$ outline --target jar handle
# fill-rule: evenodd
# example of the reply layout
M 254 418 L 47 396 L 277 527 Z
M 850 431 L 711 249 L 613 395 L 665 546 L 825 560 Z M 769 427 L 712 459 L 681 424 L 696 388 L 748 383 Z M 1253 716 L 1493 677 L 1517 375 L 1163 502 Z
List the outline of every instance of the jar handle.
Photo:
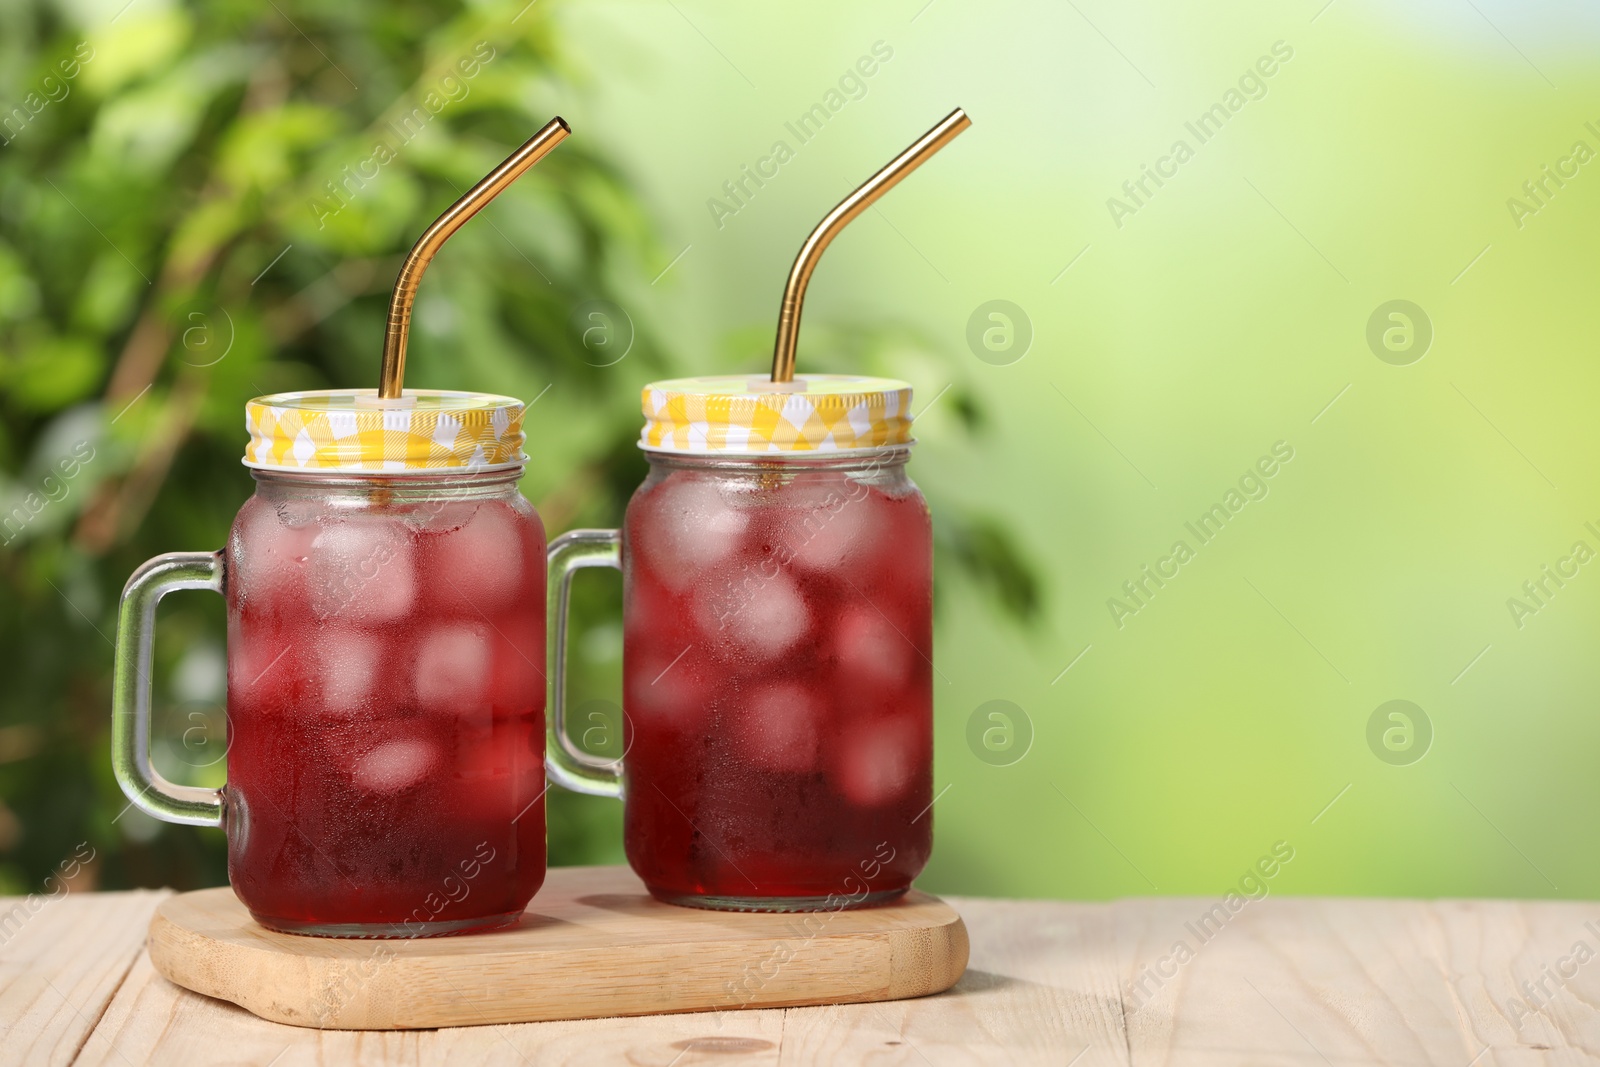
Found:
M 589 754 L 575 745 L 566 730 L 566 653 L 571 580 L 576 570 L 592 567 L 611 567 L 621 570 L 621 531 L 613 529 L 577 529 L 553 539 L 548 548 L 548 641 L 549 715 L 545 765 L 552 780 L 573 792 L 622 798 L 621 761 Z
M 130 802 L 155 818 L 178 824 L 221 827 L 224 803 L 222 790 L 178 785 L 167 780 L 153 767 L 150 757 L 151 683 L 156 607 L 165 594 L 180 589 L 208 589 L 222 593 L 223 565 L 221 552 L 167 553 L 150 559 L 133 573 L 122 593 L 114 653 L 112 763 L 116 779 Z

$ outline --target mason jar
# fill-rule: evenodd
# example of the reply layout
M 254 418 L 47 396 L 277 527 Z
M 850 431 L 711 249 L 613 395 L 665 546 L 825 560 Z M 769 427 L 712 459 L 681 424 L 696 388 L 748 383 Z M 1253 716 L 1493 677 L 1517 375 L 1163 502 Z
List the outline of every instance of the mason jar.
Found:
M 658 382 L 644 390 L 646 479 L 629 502 L 622 531 L 574 531 L 551 544 L 553 709 L 549 772 L 568 788 L 623 797 L 626 857 L 652 894 L 667 902 L 712 908 L 775 911 L 832 909 L 888 901 L 904 893 L 929 859 L 932 825 L 932 548 L 929 510 L 905 469 L 910 450 L 910 387 L 903 382 L 838 375 L 802 375 L 784 389 L 757 378 L 709 378 Z M 565 598 L 573 570 L 595 565 L 619 566 L 623 576 L 624 755 L 618 764 L 594 759 L 570 741 L 564 727 Z
M 113 762 L 128 798 L 158 819 L 225 828 L 233 890 L 261 924 L 286 932 L 345 937 L 415 937 L 492 927 L 515 921 L 541 884 L 545 873 L 544 752 L 544 532 L 539 516 L 516 489 L 523 465 L 520 401 L 484 394 L 408 391 L 398 400 L 380 402 L 372 392 L 278 394 L 251 401 L 246 410 L 255 493 L 240 510 L 222 552 L 160 555 L 136 571 L 123 595 L 117 646 Z M 222 592 L 227 605 L 227 784 L 220 792 L 175 786 L 149 764 L 150 667 L 155 607 L 162 595 L 183 587 Z

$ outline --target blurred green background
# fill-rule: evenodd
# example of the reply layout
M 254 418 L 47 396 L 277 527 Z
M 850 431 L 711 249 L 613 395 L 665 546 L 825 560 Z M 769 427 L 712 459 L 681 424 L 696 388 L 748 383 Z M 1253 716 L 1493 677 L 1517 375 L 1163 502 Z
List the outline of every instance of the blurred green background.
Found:
M 109 637 L 119 585 L 148 554 L 216 546 L 252 484 L 240 465 L 243 401 L 263 391 L 375 383 L 385 297 L 403 250 L 435 214 L 554 113 L 577 134 L 450 243 L 429 274 L 418 306 L 408 384 L 491 389 L 530 398 L 527 493 L 552 531 L 615 523 L 644 466 L 635 449 L 638 386 L 658 376 L 762 369 L 785 271 L 807 230 L 840 197 L 957 104 L 976 125 L 837 240 L 811 287 L 800 368 L 905 376 L 924 406 L 912 468 L 938 518 L 937 848 L 922 885 L 943 892 L 1091 898 L 1224 891 L 1279 840 L 1295 848 L 1273 892 L 1588 897 L 1600 889 L 1600 864 L 1581 844 L 1599 806 L 1596 625 L 1600 618 L 1594 273 L 1600 190 L 1599 14 L 1574 2 L 1094 3 L 715 5 L 696 0 L 443 4 L 120 1 L 9 5 L 0 15 L 0 274 L 0 502 L 14 521 L 0 550 L 0 890 L 27 893 L 84 839 L 98 847 L 94 885 L 207 884 L 222 880 L 220 836 L 127 812 L 107 765 Z M 162 609 L 160 766 L 191 781 L 220 781 L 221 604 L 193 595 Z M 620 640 L 613 575 L 580 581 L 575 700 L 615 701 Z M 619 810 L 608 801 L 561 795 L 551 803 L 553 862 L 619 862 Z M 409 140 L 388 124 L 424 107 Z M 369 163 L 380 139 L 396 143 L 392 162 Z M 583 340 L 598 307 L 609 332 Z

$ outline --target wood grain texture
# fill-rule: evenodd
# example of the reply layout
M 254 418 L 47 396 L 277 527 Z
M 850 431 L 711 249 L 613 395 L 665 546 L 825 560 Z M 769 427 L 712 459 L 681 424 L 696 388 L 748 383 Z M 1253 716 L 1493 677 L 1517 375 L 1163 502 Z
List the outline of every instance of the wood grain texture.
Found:
M 787 1011 L 783 1037 L 783 1065 L 868 1063 L 912 1067 L 994 1064 L 1065 1064 L 1077 1057 L 1074 1067 L 1100 1067 L 1127 1062 L 1118 992 L 1121 978 L 1115 962 L 1113 917 L 1104 905 L 1003 902 L 950 898 L 967 923 L 973 949 L 968 970 L 950 992 L 934 997 L 888 1003 L 798 1008 Z
M 783 1010 L 693 1013 L 649 1017 L 480 1026 L 437 1030 L 369 1031 L 317 1030 L 268 1022 L 231 1003 L 197 995 L 162 978 L 145 955 L 136 964 L 77 1062 L 79 1067 L 245 1067 L 379 1067 L 422 1064 L 455 1067 L 585 1067 L 596 1064 L 622 1064 L 631 1067 L 701 1067 L 706 1063 L 776 1067 L 782 1038 Z
M 1238 1064 L 1247 1054 L 1250 1062 L 1297 1064 L 1469 1064 L 1600 1063 L 1600 961 L 1566 967 L 1572 978 L 1529 1005 L 1519 983 L 1573 955 L 1574 942 L 1585 939 L 1591 952 L 1600 951 L 1600 938 L 1583 923 L 1600 919 L 1600 905 L 1549 902 L 1344 900 L 1288 898 L 1250 904 L 1223 923 L 1212 900 L 1128 901 L 1115 905 L 1120 950 L 1128 961 L 1123 999 L 1133 1063 Z M 1193 952 L 1187 962 L 1175 963 L 1179 941 Z
M 1 953 L 0 1023 L 30 1036 L 21 1042 L 0 1030 L 0 1062 L 72 1062 L 101 1067 L 183 1064 L 201 1067 L 441 1064 L 481 1067 L 612 1064 L 652 1067 L 870 1065 L 877 1067 L 958 1067 L 999 1064 L 1105 1067 L 1428 1065 L 1467 1067 L 1600 1064 L 1600 904 L 1572 902 L 1342 900 L 1270 897 L 1219 919 L 1214 899 L 1129 900 L 1108 904 L 951 899 L 972 936 L 971 967 L 950 991 L 914 1000 L 385 1032 L 316 1030 L 267 1022 L 230 1003 L 195 995 L 162 979 L 146 955 L 140 955 L 86 1041 L 59 1028 L 60 1020 L 17 991 L 44 988 L 32 970 L 99 987 L 126 968 L 137 919 L 154 905 L 147 895 L 106 894 L 83 898 L 73 918 L 42 932 L 26 959 Z M 1172 950 L 1182 940 L 1190 950 L 1179 963 Z M 47 1019 L 60 1039 L 41 1041 Z
M 355 941 L 285 935 L 259 927 L 227 888 L 178 895 L 163 901 L 151 922 L 149 954 L 158 972 L 186 988 L 235 1003 L 270 1021 L 334 1029 L 402 1029 L 879 1000 L 920 996 L 946 989 L 958 978 L 967 963 L 968 941 L 959 914 L 938 899 L 917 892 L 881 908 L 788 915 L 728 913 L 668 906 L 653 900 L 625 867 L 556 868 L 518 925 L 485 934 L 417 940 Z
M 59 897 L 0 898 L 0 1044 L 6 1064 L 72 1064 L 143 947 L 144 929 L 165 892 L 140 892 L 109 895 L 69 894 Z

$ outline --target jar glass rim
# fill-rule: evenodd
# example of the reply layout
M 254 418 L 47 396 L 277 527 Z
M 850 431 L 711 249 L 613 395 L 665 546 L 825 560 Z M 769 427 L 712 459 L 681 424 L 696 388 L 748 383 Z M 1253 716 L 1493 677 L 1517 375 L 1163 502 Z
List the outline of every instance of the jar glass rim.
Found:
M 859 459 L 898 453 L 908 453 L 916 441 L 914 437 L 900 442 L 853 449 L 811 449 L 802 451 L 780 450 L 748 450 L 709 449 L 694 451 L 666 448 L 654 448 L 638 442 L 635 446 L 649 458 L 725 459 L 745 462 L 802 463 L 832 459 Z
M 332 476 L 384 478 L 429 477 L 456 477 L 484 473 L 493 473 L 524 469 L 528 460 L 524 458 L 491 464 L 465 464 L 457 466 L 419 467 L 392 469 L 332 466 L 317 467 L 254 463 L 247 459 L 241 460 L 242 465 L 252 472 L 317 477 Z
M 640 448 L 648 462 L 708 469 L 722 468 L 746 470 L 758 467 L 800 469 L 851 469 L 905 465 L 910 455 L 912 441 L 895 445 L 849 450 L 818 450 L 803 452 L 730 452 L 721 451 L 689 452 Z
M 520 479 L 525 469 L 524 463 L 490 465 L 471 468 L 452 468 L 432 470 L 372 471 L 330 469 L 302 469 L 246 465 L 252 477 L 260 481 L 334 488 L 369 488 L 373 487 L 414 488 L 444 487 L 469 484 L 480 485 L 514 483 Z

